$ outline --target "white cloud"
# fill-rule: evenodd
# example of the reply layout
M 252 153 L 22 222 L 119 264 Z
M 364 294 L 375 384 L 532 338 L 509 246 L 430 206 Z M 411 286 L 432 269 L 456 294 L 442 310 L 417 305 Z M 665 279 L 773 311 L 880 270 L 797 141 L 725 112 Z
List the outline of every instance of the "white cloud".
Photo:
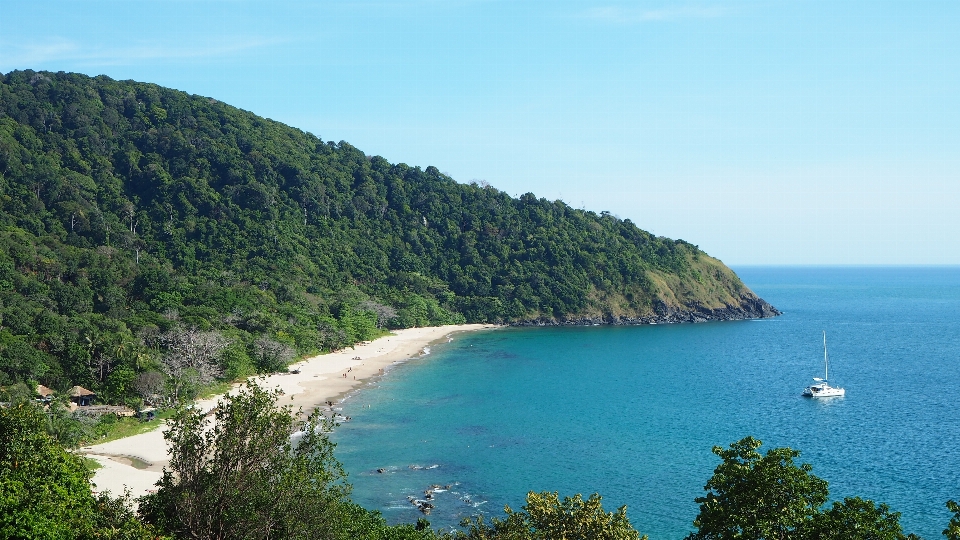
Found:
M 214 42 L 187 44 L 180 43 L 174 44 L 151 42 L 134 43 L 124 47 L 92 46 L 56 36 L 42 40 L 24 44 L 16 44 L 0 41 L 0 71 L 22 68 L 41 68 L 46 64 L 67 62 L 86 66 L 125 65 L 154 60 L 184 60 L 215 57 L 225 57 L 245 51 L 275 44 L 285 41 L 280 39 L 244 38 L 220 39 Z
M 652 9 L 638 8 L 631 8 L 616 6 L 595 7 L 581 13 L 582 18 L 617 24 L 631 24 L 693 18 L 715 18 L 723 15 L 723 9 L 719 7 L 694 7 L 690 6 L 673 8 Z
M 0 62 L 4 67 L 21 65 L 26 67 L 59 59 L 73 57 L 78 54 L 78 47 L 76 43 L 60 38 L 53 38 L 45 42 L 26 45 L 0 42 Z

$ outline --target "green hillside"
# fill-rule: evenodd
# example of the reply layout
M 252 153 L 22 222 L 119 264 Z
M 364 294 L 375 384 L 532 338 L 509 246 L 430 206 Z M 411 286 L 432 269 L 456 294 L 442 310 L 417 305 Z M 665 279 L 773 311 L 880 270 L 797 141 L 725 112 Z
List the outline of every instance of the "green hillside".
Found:
M 279 368 L 290 356 L 344 347 L 389 328 L 468 322 L 543 324 L 596 322 L 621 323 L 706 320 L 771 316 L 779 313 L 747 289 L 733 272 L 689 243 L 654 236 L 612 215 L 581 210 L 528 194 L 515 198 L 488 186 L 459 184 L 433 166 L 423 169 L 367 155 L 345 142 L 335 143 L 210 99 L 148 84 L 75 74 L 17 71 L 0 78 L 0 386 L 28 380 L 62 390 L 79 383 L 111 401 L 134 400 L 146 372 L 173 378 L 171 355 L 200 341 L 211 344 L 188 368 L 195 382 Z

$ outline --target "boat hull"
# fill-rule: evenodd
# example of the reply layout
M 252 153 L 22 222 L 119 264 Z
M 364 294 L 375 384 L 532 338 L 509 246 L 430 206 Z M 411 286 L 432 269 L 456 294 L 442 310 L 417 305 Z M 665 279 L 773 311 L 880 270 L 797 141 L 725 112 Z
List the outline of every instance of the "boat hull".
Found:
M 802 395 L 806 397 L 816 398 L 843 397 L 846 391 L 842 388 L 836 388 L 825 385 L 815 385 L 804 389 Z

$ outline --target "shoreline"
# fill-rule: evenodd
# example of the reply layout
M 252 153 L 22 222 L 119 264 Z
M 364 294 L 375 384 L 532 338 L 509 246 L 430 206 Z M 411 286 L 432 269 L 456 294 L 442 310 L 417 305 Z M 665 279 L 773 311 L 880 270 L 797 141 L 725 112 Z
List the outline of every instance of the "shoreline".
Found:
M 394 366 L 421 355 L 425 348 L 455 333 L 494 329 L 499 326 L 490 324 L 466 324 L 396 330 L 388 335 L 335 352 L 314 356 L 288 365 L 288 372 L 250 378 L 266 388 L 278 388 L 284 393 L 279 405 L 291 405 L 308 413 L 331 402 L 336 404 L 374 378 L 382 376 Z M 102 466 L 93 473 L 94 492 L 109 491 L 116 496 L 128 489 L 133 499 L 151 492 L 162 475 L 162 470 L 169 460 L 166 442 L 163 438 L 163 425 L 159 425 L 155 430 L 105 443 L 82 447 L 77 452 L 98 462 Z M 195 401 L 195 405 L 205 412 L 212 410 L 224 394 Z M 236 393 L 243 383 L 235 383 L 227 394 Z

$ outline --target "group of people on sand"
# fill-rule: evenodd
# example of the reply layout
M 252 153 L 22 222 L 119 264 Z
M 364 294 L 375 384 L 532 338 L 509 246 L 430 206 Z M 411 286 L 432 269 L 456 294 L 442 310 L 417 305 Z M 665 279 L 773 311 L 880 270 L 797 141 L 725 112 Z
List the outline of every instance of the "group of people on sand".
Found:
M 342 375 L 343 379 L 348 377 L 348 373 L 352 372 L 353 367 L 351 365 Z M 378 374 L 381 375 L 385 374 L 385 370 L 383 368 L 379 368 L 378 370 Z M 358 357 L 356 357 L 352 359 L 355 360 L 359 360 L 362 358 Z M 356 376 L 354 376 L 354 380 L 356 380 Z
M 347 371 L 343 374 L 343 378 L 347 378 L 347 373 L 352 372 L 352 367 L 349 367 Z M 355 360 L 359 360 L 360 358 L 361 357 L 357 357 L 353 359 Z M 354 376 L 354 380 L 356 380 L 356 376 Z

